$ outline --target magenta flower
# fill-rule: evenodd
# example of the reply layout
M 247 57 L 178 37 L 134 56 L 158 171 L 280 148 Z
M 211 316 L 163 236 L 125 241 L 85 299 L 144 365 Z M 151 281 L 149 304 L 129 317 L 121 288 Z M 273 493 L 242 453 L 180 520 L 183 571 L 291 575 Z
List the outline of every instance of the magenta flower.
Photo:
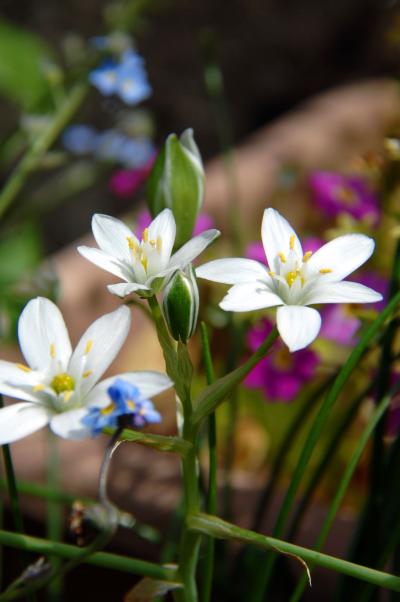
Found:
M 380 216 L 379 201 L 377 197 L 371 190 L 364 179 L 358 176 L 348 176 L 332 172 L 316 171 L 310 177 L 309 181 L 314 197 L 315 205 L 329 216 L 334 217 L 343 212 L 348 213 L 356 219 L 365 220 L 375 224 L 378 222 Z
M 128 199 L 133 196 L 145 181 L 152 167 L 154 161 L 153 159 L 144 166 L 140 168 L 128 169 L 120 169 L 114 173 L 109 182 L 109 190 L 121 199 Z
M 320 362 L 319 356 L 312 350 L 308 348 L 291 353 L 282 341 L 277 341 L 270 355 L 260 361 L 247 377 L 244 382 L 248 388 L 259 388 L 263 390 L 268 400 L 273 401 L 289 402 L 297 396 L 303 385 L 313 377 Z M 254 351 L 258 348 L 272 330 L 273 324 L 269 319 L 262 319 L 248 332 L 247 343 L 250 349 Z
M 208 214 L 203 213 L 198 215 L 194 229 L 192 235 L 196 236 L 210 229 L 214 228 L 215 224 L 214 219 Z M 144 209 L 138 213 L 136 217 L 136 233 L 139 238 L 143 231 L 148 228 L 152 220 L 151 213 L 146 209 Z

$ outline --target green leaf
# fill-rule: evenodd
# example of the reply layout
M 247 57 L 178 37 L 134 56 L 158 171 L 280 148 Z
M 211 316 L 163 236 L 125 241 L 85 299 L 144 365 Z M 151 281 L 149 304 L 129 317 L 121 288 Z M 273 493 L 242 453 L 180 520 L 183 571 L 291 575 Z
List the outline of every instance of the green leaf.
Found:
M 36 108 L 42 100 L 49 92 L 49 85 L 44 73 L 42 66 L 46 58 L 50 56 L 50 52 L 44 41 L 32 33 L 19 28 L 4 20 L 0 20 L 0 94 L 19 105 L 25 110 L 30 111 Z
M 42 257 L 41 248 L 41 241 L 39 231 L 34 222 L 26 223 L 12 231 L 10 234 L 3 236 L 0 241 L 0 295 L 2 288 L 17 282 L 24 273 L 35 268 L 38 264 Z

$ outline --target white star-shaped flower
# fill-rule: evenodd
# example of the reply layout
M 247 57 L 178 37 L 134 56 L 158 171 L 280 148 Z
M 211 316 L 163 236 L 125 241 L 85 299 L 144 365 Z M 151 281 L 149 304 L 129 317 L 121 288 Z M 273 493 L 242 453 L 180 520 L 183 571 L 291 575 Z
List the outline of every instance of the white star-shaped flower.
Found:
M 198 277 L 217 282 L 233 285 L 220 305 L 224 310 L 241 312 L 277 306 L 277 327 L 281 337 L 292 352 L 304 348 L 317 337 L 321 324 L 321 316 L 317 310 L 307 306 L 322 303 L 367 303 L 380 301 L 382 296 L 370 288 L 360 284 L 342 280 L 366 261 L 371 255 L 374 249 L 374 240 L 362 234 L 348 234 L 330 241 L 313 254 L 309 252 L 303 254 L 301 243 L 292 227 L 276 210 L 270 208 L 265 210 L 261 230 L 264 249 L 269 267 L 251 259 L 237 258 L 216 260 L 200 266 L 195 272 Z
M 107 389 L 119 377 L 137 387 L 145 400 L 171 387 L 172 383 L 166 375 L 156 372 L 132 372 L 108 378 L 99 383 L 99 379 L 117 355 L 127 336 L 130 328 L 130 310 L 126 307 L 122 307 L 97 319 L 86 331 L 73 352 L 63 317 L 57 306 L 48 299 L 39 297 L 30 301 L 21 314 L 18 325 L 18 339 L 27 365 L 0 360 L 0 393 L 25 401 L 9 405 L 0 410 L 0 444 L 10 443 L 32 433 L 48 424 L 55 434 L 68 439 L 80 439 L 91 434 L 81 421 L 92 406 L 108 406 L 110 402 Z
M 107 215 L 95 214 L 92 221 L 92 228 L 94 237 L 100 249 L 83 246 L 78 247 L 79 253 L 94 264 L 124 280 L 124 283 L 109 285 L 107 290 L 120 297 L 124 297 L 134 292 L 144 296 L 150 296 L 161 290 L 173 273 L 178 269 L 182 269 L 190 263 L 220 234 L 218 230 L 212 229 L 205 231 L 190 240 L 171 256 L 176 234 L 176 223 L 171 209 L 165 209 L 152 221 L 149 227 L 144 230 L 140 241 L 130 229 L 120 220 Z

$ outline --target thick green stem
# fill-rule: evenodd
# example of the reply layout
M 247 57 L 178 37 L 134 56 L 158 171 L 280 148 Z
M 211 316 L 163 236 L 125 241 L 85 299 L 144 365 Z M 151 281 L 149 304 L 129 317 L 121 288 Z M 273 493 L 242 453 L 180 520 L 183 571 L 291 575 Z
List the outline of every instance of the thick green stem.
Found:
M 215 515 L 217 507 L 217 448 L 216 417 L 214 412 L 208 416 L 208 432 L 209 466 L 208 493 L 206 507 L 208 513 Z M 214 539 L 210 537 L 206 539 L 206 548 L 203 569 L 202 598 L 202 602 L 208 602 L 211 596 L 214 566 L 215 546 Z M 210 385 L 214 380 L 214 374 L 208 334 L 206 325 L 203 321 L 201 324 L 201 331 L 203 359 L 206 374 L 207 384 Z
M 56 113 L 53 119 L 45 129 L 35 140 L 8 179 L 0 195 L 0 217 L 2 217 L 21 190 L 24 185 L 27 178 L 37 167 L 39 162 L 58 137 L 82 103 L 84 99 L 88 89 L 87 83 L 78 83 L 73 87 Z
M 190 528 L 201 533 L 222 539 L 231 539 L 253 544 L 260 547 L 271 550 L 275 553 L 281 553 L 300 558 L 305 562 L 309 563 L 351 576 L 364 581 L 399 592 L 400 592 L 400 577 L 359 565 L 309 549 L 275 538 L 262 535 L 233 525 L 216 517 L 203 514 L 191 516 L 188 522 Z
M 400 291 L 389 303 L 371 326 L 367 330 L 362 338 L 351 354 L 346 363 L 341 369 L 333 385 L 323 403 L 312 425 L 301 452 L 300 457 L 281 507 L 273 533 L 275 537 L 281 537 L 295 501 L 295 497 L 310 458 L 333 408 L 334 404 L 343 388 L 368 347 L 372 343 L 387 319 L 391 317 L 400 304 Z M 275 563 L 275 556 L 270 554 L 264 566 L 264 571 L 260 573 L 252 595 L 251 602 L 261 602 L 269 585 Z

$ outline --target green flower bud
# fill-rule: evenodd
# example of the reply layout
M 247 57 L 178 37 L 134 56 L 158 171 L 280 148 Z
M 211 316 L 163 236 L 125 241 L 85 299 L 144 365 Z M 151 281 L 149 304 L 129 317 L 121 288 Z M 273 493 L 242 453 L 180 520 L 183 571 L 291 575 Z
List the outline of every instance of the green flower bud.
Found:
M 186 129 L 178 140 L 176 134 L 169 135 L 164 146 L 157 159 L 148 180 L 147 193 L 148 204 L 153 217 L 157 215 L 165 208 L 171 209 L 175 218 L 177 229 L 175 244 L 176 248 L 182 246 L 191 236 L 199 212 L 203 203 L 205 176 L 201 156 L 194 139 L 192 129 Z
M 163 303 L 163 310 L 166 321 L 171 334 L 175 340 L 186 343 L 194 333 L 197 323 L 199 307 L 199 293 L 194 268 L 190 265 L 184 271 L 180 270 L 176 271 L 164 290 Z

